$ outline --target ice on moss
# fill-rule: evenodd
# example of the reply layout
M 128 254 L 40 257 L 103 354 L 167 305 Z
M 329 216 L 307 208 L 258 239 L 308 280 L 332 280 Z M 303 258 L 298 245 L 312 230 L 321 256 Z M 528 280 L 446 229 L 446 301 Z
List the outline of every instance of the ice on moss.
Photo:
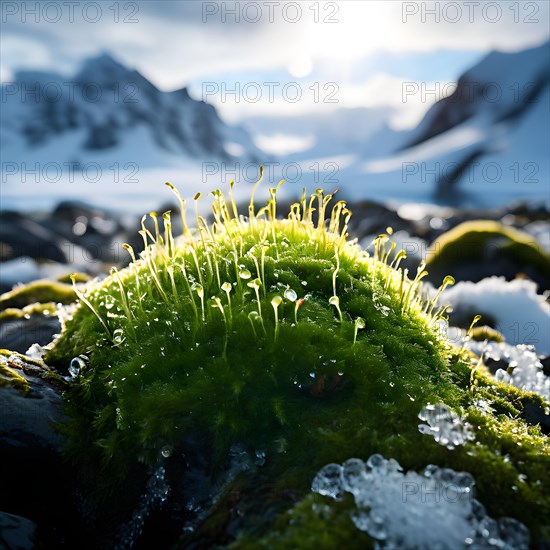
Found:
M 521 389 L 539 394 L 550 404 L 550 377 L 544 374 L 543 366 L 534 346 L 525 344 L 513 345 L 505 342 L 483 341 L 475 341 L 466 337 L 466 331 L 457 327 L 447 326 L 445 321 L 441 321 L 437 328 L 440 330 L 440 334 L 458 347 L 463 346 L 483 359 L 486 364 L 490 360 L 506 362 L 506 370 L 498 369 L 494 375 L 497 381 L 507 383 Z
M 486 361 L 490 359 L 497 361 L 504 361 L 508 366 L 507 370 L 498 369 L 495 374 L 495 378 L 499 381 L 507 383 L 519 388 L 539 394 L 550 403 L 550 378 L 544 374 L 543 367 L 533 347 L 526 345 L 520 345 L 514 346 L 506 343 L 467 341 L 466 347 L 481 357 Z
M 433 436 L 436 442 L 445 447 L 451 450 L 460 445 L 474 439 L 474 436 L 470 424 L 444 404 L 428 404 L 423 408 L 419 414 L 419 419 L 428 423 L 426 424 L 419 424 L 419 431 L 424 434 Z
M 404 473 L 397 461 L 375 454 L 365 462 L 356 458 L 349 459 L 343 465 L 329 464 L 320 470 L 312 484 L 312 491 L 338 500 L 346 493 L 352 493 L 356 506 L 350 513 L 350 518 L 358 529 L 367 533 L 376 541 L 375 547 L 390 550 L 399 548 L 416 549 L 442 549 L 447 548 L 481 550 L 496 548 L 507 550 L 526 550 L 529 546 L 529 532 L 523 524 L 511 518 L 502 518 L 498 521 L 486 515 L 484 506 L 474 498 L 474 478 L 468 473 L 430 465 L 420 474 L 413 471 Z

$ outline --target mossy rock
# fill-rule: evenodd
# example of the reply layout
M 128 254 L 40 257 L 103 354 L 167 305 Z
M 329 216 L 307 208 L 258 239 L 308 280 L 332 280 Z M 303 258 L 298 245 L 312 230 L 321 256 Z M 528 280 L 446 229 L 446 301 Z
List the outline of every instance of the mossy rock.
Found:
M 11 308 L 22 308 L 33 303 L 47 303 L 51 302 L 55 303 L 68 304 L 75 301 L 77 297 L 72 285 L 60 282 L 45 279 L 18 286 L 0 296 L 0 306 L 2 309 Z
M 485 326 L 476 327 L 472 330 L 471 335 L 471 339 L 477 341 L 490 341 L 499 343 L 504 342 L 504 338 L 502 334 L 497 330 L 489 326 L 485 325 Z
M 331 197 L 318 192 L 293 205 L 287 220 L 276 219 L 276 199 L 274 190 L 270 202 L 257 214 L 251 201 L 248 218 L 239 217 L 232 200 L 228 205 L 220 192 L 214 193 L 214 225 L 197 218 L 198 231 L 189 231 L 184 217 L 184 235 L 175 241 L 170 230 L 170 214 L 164 216 L 165 233 L 142 231 L 147 249 L 126 268 L 77 292 L 80 301 L 44 360 L 66 370 L 73 357 L 78 371 L 67 397 L 69 451 L 94 497 L 97 518 L 128 518 L 135 508 L 145 470 L 196 452 L 198 439 L 204 452 L 205 474 L 218 481 L 229 467 L 231 450 L 236 444 L 251 456 L 265 453 L 265 465 L 251 469 L 228 485 L 215 506 L 202 516 L 201 527 L 183 541 L 182 546 L 227 545 L 238 535 L 243 547 L 250 547 L 274 529 L 293 547 L 333 548 L 353 540 L 368 540 L 349 521 L 341 520 L 320 530 L 321 520 L 311 515 L 310 483 L 318 470 L 327 463 L 379 453 L 397 459 L 404 468 L 420 470 L 430 463 L 470 472 L 476 477 L 479 497 L 494 517 L 510 515 L 527 524 L 536 541 L 550 518 L 550 449 L 548 438 L 524 419 L 526 402 L 543 405 L 538 396 L 495 382 L 472 355 L 449 344 L 440 327 L 444 310 L 424 301 L 421 289 L 422 269 L 412 281 L 397 266 L 400 256 L 389 266 L 389 235 L 377 238 L 373 257 L 346 239 L 350 213 L 342 202 L 336 203 L 327 221 L 324 215 Z M 418 414 L 427 403 L 442 403 L 463 416 L 473 427 L 476 439 L 451 451 L 418 431 Z M 292 522 L 287 510 L 305 498 L 297 510 L 303 530 Z M 238 492 L 242 513 L 229 502 Z M 306 532 L 311 546 L 299 543 Z M 312 222 L 315 207 L 322 222 Z M 183 500 L 194 497 L 183 490 Z
M 0 387 L 12 387 L 24 393 L 28 392 L 30 388 L 27 379 L 18 372 L 19 370 L 15 364 L 11 363 L 6 356 L 0 355 Z
M 427 263 L 430 279 L 438 283 L 449 273 L 459 280 L 472 280 L 476 281 L 488 276 L 506 274 L 507 278 L 513 278 L 519 274 L 526 274 L 544 288 L 550 288 L 550 256 L 535 238 L 526 233 L 495 221 L 485 220 L 475 220 L 461 223 L 435 240 L 426 253 Z
M 10 307 L 0 311 L 0 322 L 2 322 L 17 319 L 28 318 L 33 315 L 51 315 L 57 313 L 57 304 L 53 302 L 40 303 L 39 301 L 25 306 L 20 309 Z
M 67 383 L 63 376 L 48 367 L 42 360 L 30 358 L 23 354 L 6 349 L 0 349 L 0 386 L 12 386 L 26 393 L 30 390 L 28 376 L 36 377 L 59 389 L 66 389 Z

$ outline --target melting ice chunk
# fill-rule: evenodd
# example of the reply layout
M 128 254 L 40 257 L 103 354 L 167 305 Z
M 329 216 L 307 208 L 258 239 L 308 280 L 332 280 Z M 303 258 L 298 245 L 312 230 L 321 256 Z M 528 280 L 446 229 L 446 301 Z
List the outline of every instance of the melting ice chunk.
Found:
M 482 356 L 484 360 L 491 359 L 497 361 L 501 360 L 507 363 L 511 373 L 499 368 L 494 375 L 497 381 L 507 383 L 519 388 L 537 393 L 550 403 L 550 377 L 545 375 L 542 364 L 532 346 L 526 345 L 512 345 L 505 343 L 468 341 L 465 346 L 478 355 Z
M 421 433 L 433 436 L 436 442 L 449 449 L 453 449 L 457 446 L 474 439 L 470 424 L 464 421 L 459 415 L 452 411 L 445 404 L 428 404 L 423 408 L 419 414 L 419 419 L 428 423 L 426 424 L 420 424 L 418 428 Z
M 345 492 L 352 493 L 356 506 L 350 513 L 350 517 L 357 528 L 369 534 L 376 542 L 375 548 L 394 549 L 400 548 L 419 549 L 438 549 L 446 548 L 476 550 L 495 548 L 510 550 L 527 550 L 529 546 L 529 532 L 525 526 L 512 518 L 503 518 L 497 521 L 486 515 L 484 506 L 473 498 L 474 480 L 470 473 L 429 465 L 421 475 L 411 471 L 404 473 L 398 462 L 393 459 L 388 460 L 377 454 L 370 457 L 367 462 L 354 458 L 347 460 L 343 465 L 329 464 L 321 469 L 312 482 L 312 491 L 339 500 Z
M 344 491 L 342 475 L 342 467 L 337 464 L 328 464 L 321 469 L 314 479 L 312 485 L 312 491 L 316 492 L 322 495 L 337 499 L 341 498 Z

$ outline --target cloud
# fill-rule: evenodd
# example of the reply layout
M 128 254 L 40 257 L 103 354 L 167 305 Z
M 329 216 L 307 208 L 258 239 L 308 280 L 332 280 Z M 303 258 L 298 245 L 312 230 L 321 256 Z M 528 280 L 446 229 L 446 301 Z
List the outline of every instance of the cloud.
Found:
M 125 62 L 141 69 L 164 88 L 176 88 L 193 78 L 207 78 L 230 71 L 287 68 L 297 56 L 341 71 L 350 70 L 357 61 L 381 52 L 428 52 L 439 48 L 485 51 L 495 48 L 515 50 L 542 42 L 548 35 L 549 3 L 545 1 L 521 3 L 473 1 L 469 2 L 350 1 L 332 2 L 254 2 L 155 2 L 103 3 L 100 17 L 83 3 L 73 8 L 72 18 L 68 2 L 47 2 L 55 7 L 35 15 L 25 12 L 22 6 L 36 3 L 3 2 L 3 47 L 24 36 L 43 43 L 50 53 L 48 62 L 38 57 L 35 64 L 49 70 L 60 64 L 76 66 L 82 57 L 108 49 Z M 5 70 L 11 71 L 24 56 L 4 57 Z M 16 4 L 21 6 L 16 14 L 6 13 L 6 4 L 13 11 Z M 56 22 L 55 5 L 62 7 L 61 18 Z

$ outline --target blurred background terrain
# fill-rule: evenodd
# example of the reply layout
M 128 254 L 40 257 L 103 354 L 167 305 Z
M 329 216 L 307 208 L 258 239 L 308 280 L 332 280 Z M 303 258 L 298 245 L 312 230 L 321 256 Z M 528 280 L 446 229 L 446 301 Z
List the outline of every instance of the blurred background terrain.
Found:
M 522 277 L 537 303 L 546 298 L 549 284 L 550 130 L 549 2 L 351 2 L 160 2 L 89 4 L 8 2 L 2 5 L 2 49 L 0 142 L 2 175 L 0 225 L 0 291 L 7 292 L 16 284 L 46 277 L 57 279 L 75 270 L 94 277 L 128 261 L 122 243 L 140 247 L 137 231 L 142 213 L 177 208 L 163 183 L 170 180 L 190 201 L 198 190 L 204 195 L 235 180 L 237 200 L 246 200 L 263 164 L 265 168 L 263 192 L 284 178 L 280 197 L 287 205 L 301 195 L 303 186 L 312 191 L 319 186 L 347 200 L 354 213 L 351 234 L 367 247 L 375 235 L 392 225 L 397 243 L 407 250 L 409 269 L 432 257 L 431 282 L 438 285 L 446 272 L 463 281 L 478 281 L 496 275 L 508 281 Z M 442 246 L 438 239 L 454 228 L 461 253 L 438 254 Z M 490 229 L 461 225 L 472 220 L 494 220 Z M 524 328 L 515 331 L 515 343 L 531 343 Z M 537 325 L 538 340 L 549 327 Z M 12 330 L 3 323 L 0 337 Z M 207 212 L 207 199 L 199 207 Z

